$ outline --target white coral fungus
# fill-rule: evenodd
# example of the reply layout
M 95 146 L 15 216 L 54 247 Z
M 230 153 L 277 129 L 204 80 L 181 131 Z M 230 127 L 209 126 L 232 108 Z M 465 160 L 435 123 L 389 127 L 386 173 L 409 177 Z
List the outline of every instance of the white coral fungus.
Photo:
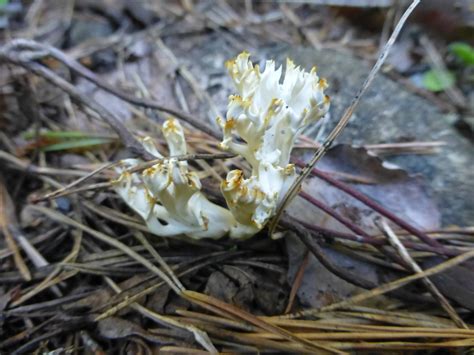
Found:
M 222 148 L 241 155 L 248 161 L 252 168 L 251 177 L 244 180 L 242 171 L 231 171 L 222 185 L 222 190 L 230 209 L 238 221 L 245 224 L 252 224 L 261 229 L 274 213 L 284 194 L 295 178 L 296 173 L 293 165 L 289 164 L 290 154 L 297 136 L 305 126 L 320 119 L 327 113 L 329 106 L 329 98 L 323 93 L 328 83 L 323 79 L 318 78 L 315 67 L 309 73 L 298 67 L 288 58 L 285 74 L 282 79 L 282 67 L 276 68 L 274 61 L 267 61 L 263 72 L 249 61 L 249 53 L 243 52 L 234 60 L 228 61 L 226 65 L 239 94 L 230 96 L 226 120 L 217 119 L 224 132 L 224 138 L 221 144 Z
M 325 79 L 319 79 L 314 68 L 309 73 L 296 66 L 288 58 L 285 74 L 282 79 L 282 67 L 276 69 L 273 61 L 266 61 L 265 70 L 261 73 L 258 66 L 251 63 L 247 52 L 243 52 L 237 58 L 225 63 L 239 94 L 230 96 L 226 120 L 218 117 L 218 122 L 225 134 L 220 147 L 240 155 L 252 166 L 250 178 L 246 178 L 241 170 L 230 171 L 220 187 L 229 208 L 227 209 L 209 201 L 201 191 L 201 184 L 197 175 L 188 169 L 188 163 L 172 157 L 186 154 L 186 143 L 181 125 L 175 119 L 168 120 L 163 126 L 163 134 L 167 142 L 171 157 L 142 172 L 130 174 L 126 170 L 140 163 L 137 159 L 125 159 L 118 170 L 121 174 L 115 186 L 117 192 L 146 222 L 150 232 L 160 236 L 186 235 L 192 238 L 217 238 L 227 235 L 239 239 L 248 238 L 261 230 L 273 215 L 284 194 L 296 177 L 295 167 L 288 162 L 296 138 L 302 128 L 324 116 L 329 109 L 329 99 L 323 93 L 327 85 Z M 151 154 L 162 157 L 149 137 L 142 144 Z
M 212 238 L 218 238 L 228 233 L 230 228 L 236 223 L 231 213 L 226 209 L 209 201 L 200 190 L 201 184 L 197 174 L 188 170 L 188 164 L 184 161 L 179 161 L 175 158 L 169 158 L 145 170 L 140 174 L 131 174 L 125 171 L 141 162 L 133 158 L 122 161 L 122 166 L 117 169 L 121 174 L 115 185 L 115 189 L 128 205 L 144 219 L 150 231 L 157 235 L 166 237 L 182 235 L 186 235 L 196 239 L 205 237 Z M 186 145 L 182 127 L 176 120 L 172 119 L 165 122 L 162 130 L 172 156 L 186 155 Z M 162 157 L 151 142 L 147 141 L 143 145 L 148 151 L 158 157 Z

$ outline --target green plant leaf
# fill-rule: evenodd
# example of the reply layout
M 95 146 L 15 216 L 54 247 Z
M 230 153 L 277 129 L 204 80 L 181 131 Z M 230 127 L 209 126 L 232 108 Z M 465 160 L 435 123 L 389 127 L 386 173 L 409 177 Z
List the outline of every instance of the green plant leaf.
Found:
M 434 92 L 438 92 L 443 91 L 450 87 L 454 85 L 455 81 L 455 77 L 453 73 L 449 71 L 439 70 L 432 69 L 426 72 L 423 77 L 423 84 L 425 88 L 429 90 Z
M 0 0 L 0 8 L 6 6 L 9 2 L 9 0 Z
M 465 64 L 468 65 L 474 65 L 474 48 L 470 45 L 466 43 L 462 42 L 458 42 L 450 45 L 449 48 L 452 53 Z
M 59 143 L 52 144 L 48 146 L 41 148 L 42 151 L 47 152 L 66 150 L 72 149 L 93 147 L 96 146 L 110 143 L 114 141 L 113 139 L 103 138 L 85 138 L 83 139 L 78 139 L 66 141 Z
M 57 139 L 59 140 L 64 139 L 68 139 L 91 138 L 107 138 L 96 134 L 92 134 L 87 132 L 81 131 L 51 131 L 45 130 L 47 131 L 41 131 L 37 134 L 42 138 Z M 23 139 L 32 139 L 36 137 L 36 132 L 32 131 L 27 131 L 22 134 Z

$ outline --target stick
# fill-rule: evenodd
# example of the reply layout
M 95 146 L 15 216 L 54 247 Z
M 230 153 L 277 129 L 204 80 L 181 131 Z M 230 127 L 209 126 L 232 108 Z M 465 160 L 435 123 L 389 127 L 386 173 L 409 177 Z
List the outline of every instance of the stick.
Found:
M 310 173 L 351 196 L 385 217 L 389 219 L 396 224 L 419 238 L 421 240 L 432 247 L 442 250 L 444 246 L 436 240 L 430 237 L 417 228 L 406 222 L 382 206 L 358 191 L 352 188 L 348 185 L 331 177 L 330 175 L 317 169 L 311 169 Z M 295 163 L 300 166 L 305 163 L 298 161 Z

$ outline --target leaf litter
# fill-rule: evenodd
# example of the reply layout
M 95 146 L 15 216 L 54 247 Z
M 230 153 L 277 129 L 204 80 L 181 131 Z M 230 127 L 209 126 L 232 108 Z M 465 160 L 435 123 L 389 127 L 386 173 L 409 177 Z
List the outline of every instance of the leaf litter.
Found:
M 455 308 L 455 312 L 467 323 L 472 319 L 472 252 L 473 234 L 471 228 L 442 228 L 439 213 L 421 179 L 388 165 L 363 149 L 340 144 L 331 149 L 316 168 L 360 193 L 434 241 L 432 246 L 393 220 L 388 224 L 402 245 L 423 270 L 414 274 L 400 252 L 388 242 L 379 222 L 391 219 L 383 211 L 372 208 L 319 176 L 307 179 L 302 189 L 327 210 L 326 214 L 301 198 L 288 208 L 283 227 L 290 220 L 285 239 L 272 241 L 265 232 L 245 242 L 162 239 L 149 235 L 143 223 L 129 212 L 107 186 L 114 174 L 103 165 L 130 155 L 128 142 L 120 142 L 98 115 L 73 102 L 54 85 L 24 72 L 13 71 L 8 78 L 32 92 L 40 116 L 21 110 L 27 121 L 14 125 L 2 116 L 0 122 L 13 136 L 1 135 L 2 182 L 1 217 L 3 238 L 0 242 L 0 350 L 14 353 L 81 350 L 103 353 L 120 351 L 200 353 L 201 349 L 211 352 L 288 352 L 335 353 L 388 349 L 395 351 L 466 348 L 473 345 L 474 331 L 460 327 L 429 294 L 421 281 L 427 276 Z M 309 33 L 298 19 L 304 6 L 247 8 L 248 18 L 224 1 L 213 7 L 167 4 L 156 13 L 161 25 L 140 6 L 95 9 L 102 17 L 96 29 L 104 34 L 57 44 L 94 70 L 105 70 L 111 63 L 117 67 L 97 77 L 122 91 L 182 109 L 176 113 L 186 119 L 186 112 L 196 112 L 207 121 L 223 104 L 211 102 L 220 95 L 202 95 L 202 90 L 223 85 L 218 73 L 213 78 L 199 78 L 172 44 L 173 36 L 185 38 L 209 29 L 231 40 L 243 36 L 239 23 L 249 20 L 249 43 L 269 34 L 278 41 L 289 37 L 277 25 L 282 18 L 291 16 L 290 38 Z M 57 63 L 44 61 L 47 68 L 57 70 L 79 90 L 109 109 L 138 137 L 157 131 L 165 113 L 135 106 L 80 79 L 69 77 Z M 215 191 L 220 178 L 235 165 L 245 167 L 239 159 L 191 161 L 209 191 Z M 188 125 L 189 146 L 192 152 L 218 154 L 217 141 Z M 81 4 L 77 9 L 66 6 L 55 9 L 73 26 L 85 26 L 80 13 L 89 11 L 94 5 Z M 34 26 L 44 26 L 48 5 L 42 4 L 29 15 L 39 17 Z M 113 24 L 117 16 L 127 18 L 134 30 L 127 33 Z M 52 42 L 59 43 L 63 29 L 58 25 L 50 34 Z M 4 100 L 11 117 L 20 109 Z M 165 39 L 157 52 L 156 37 Z M 55 191 L 63 192 L 47 199 L 41 198 Z M 95 55 L 110 47 L 106 57 Z M 28 143 L 21 134 L 28 128 Z M 156 142 L 163 147 L 163 139 L 157 135 Z M 127 39 L 122 47 L 116 38 Z

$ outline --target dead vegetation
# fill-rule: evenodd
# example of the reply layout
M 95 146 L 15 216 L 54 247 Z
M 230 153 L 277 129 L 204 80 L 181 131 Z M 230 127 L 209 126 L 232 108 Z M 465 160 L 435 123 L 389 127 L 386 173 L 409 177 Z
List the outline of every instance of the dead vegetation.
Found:
M 371 154 L 435 154 L 445 141 L 368 143 L 362 149 L 340 144 L 325 155 L 346 124 L 389 53 L 403 25 L 406 2 L 360 2 L 358 10 L 303 4 L 236 2 L 183 2 L 65 1 L 56 7 L 48 1 L 28 1 L 10 21 L 0 52 L 2 86 L 0 128 L 0 228 L 0 352 L 11 353 L 247 353 L 266 352 L 299 353 L 395 352 L 450 350 L 467 351 L 474 346 L 473 312 L 474 286 L 474 230 L 469 226 L 440 226 L 440 216 L 423 184 L 402 170 L 389 169 Z M 218 149 L 220 134 L 212 121 L 226 102 L 214 102 L 209 81 L 207 87 L 174 51 L 177 40 L 185 47 L 213 35 L 222 36 L 226 41 L 257 50 L 262 43 L 279 42 L 323 48 L 340 48 L 375 63 L 375 67 L 334 130 L 322 142 L 309 133 L 301 138 L 293 162 L 302 169 L 300 184 L 307 178 L 299 197 L 268 228 L 249 241 L 168 239 L 151 235 L 142 221 L 130 212 L 110 188 L 115 175 L 112 167 L 123 157 L 138 156 L 147 162 L 133 170 L 139 171 L 157 162 L 136 139 L 150 134 L 166 154 L 166 144 L 157 132 L 168 114 L 186 123 L 189 154 L 179 158 L 188 161 L 203 181 L 203 188 L 216 203 L 224 203 L 217 192 L 221 179 L 232 167 L 248 168 L 241 159 Z M 441 109 L 462 114 L 458 122 L 468 122 L 467 94 L 462 80 L 440 94 L 408 85 L 406 89 L 422 96 Z M 375 19 L 383 14 L 382 32 L 354 26 L 350 10 Z M 419 46 L 429 49 L 427 56 L 444 66 L 426 35 Z M 375 14 L 363 10 L 369 4 L 383 7 Z M 390 75 L 407 81 L 396 69 Z M 270 234 L 283 238 L 272 241 Z

